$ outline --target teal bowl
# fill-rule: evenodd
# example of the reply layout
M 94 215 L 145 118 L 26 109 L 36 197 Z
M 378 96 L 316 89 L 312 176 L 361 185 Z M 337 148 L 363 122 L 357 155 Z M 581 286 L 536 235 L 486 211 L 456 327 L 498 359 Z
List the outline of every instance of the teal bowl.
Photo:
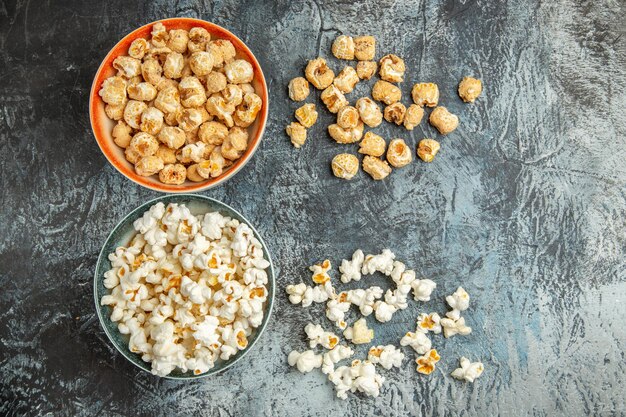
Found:
M 190 194 L 165 195 L 147 202 L 133 210 L 115 227 L 106 240 L 98 258 L 94 279 L 94 301 L 99 320 L 108 338 L 118 351 L 133 364 L 144 371 L 151 373 L 151 365 L 141 359 L 141 355 L 131 352 L 128 347 L 128 336 L 120 333 L 116 323 L 110 320 L 112 310 L 111 306 L 101 306 L 100 301 L 103 295 L 110 294 L 110 290 L 104 287 L 104 273 L 111 268 L 111 264 L 107 256 L 120 246 L 127 246 L 136 233 L 133 226 L 133 222 L 142 216 L 154 204 L 162 202 L 166 205 L 170 203 L 185 204 L 193 214 L 201 214 L 212 211 L 218 211 L 223 215 L 228 216 L 248 225 L 252 230 L 256 238 L 261 242 L 266 258 L 270 264 L 266 271 L 268 275 L 268 298 L 265 305 L 264 317 L 260 326 L 256 328 L 248 339 L 248 346 L 226 361 L 219 359 L 215 362 L 215 366 L 206 373 L 195 375 L 192 371 L 184 372 L 176 370 L 164 377 L 169 379 L 186 380 L 201 378 L 224 371 L 242 359 L 253 347 L 265 329 L 270 318 L 275 294 L 275 282 L 274 269 L 270 254 L 266 244 L 251 223 L 241 214 L 226 204 L 211 198 L 200 195 Z

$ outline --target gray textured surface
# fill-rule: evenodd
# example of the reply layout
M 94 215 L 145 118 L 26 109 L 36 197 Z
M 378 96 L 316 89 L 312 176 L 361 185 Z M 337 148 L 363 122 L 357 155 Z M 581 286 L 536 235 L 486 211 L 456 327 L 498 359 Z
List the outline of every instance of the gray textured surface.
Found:
M 131 3 L 120 0 L 103 2 L 0 2 L 0 154 L 2 189 L 0 220 L 0 409 L 2 415 L 304 415 L 624 415 L 626 282 L 626 146 L 626 74 L 625 7 L 623 1 L 486 1 L 416 2 L 383 0 L 361 4 L 228 2 L 212 4 L 195 1 Z M 434 339 L 443 357 L 439 371 L 427 378 L 418 376 L 410 360 L 399 372 L 385 372 L 388 381 L 377 400 L 351 396 L 347 403 L 333 399 L 333 389 L 318 372 L 303 376 L 286 366 L 286 354 L 293 348 L 303 349 L 302 326 L 311 319 L 324 323 L 321 307 L 305 310 L 290 306 L 282 293 L 278 294 L 274 318 L 257 349 L 224 375 L 187 384 L 156 379 L 125 362 L 107 341 L 94 313 L 91 281 L 97 254 L 108 232 L 125 213 L 156 194 L 125 180 L 105 161 L 91 135 L 86 107 L 91 79 L 106 51 L 124 34 L 147 21 L 172 16 L 197 16 L 226 26 L 248 42 L 264 67 L 271 91 L 270 121 L 264 141 L 251 163 L 226 186 L 204 193 L 239 208 L 258 228 L 272 248 L 279 274 L 279 287 L 307 278 L 306 266 L 328 255 L 336 263 L 359 246 L 368 252 L 389 246 L 412 267 L 439 283 L 435 299 L 424 307 L 413 304 L 379 331 L 376 342 L 394 342 L 411 327 L 419 310 L 444 310 L 443 296 L 462 284 L 474 298 L 468 320 L 475 330 L 469 338 Z M 443 102 L 462 118 L 460 129 L 443 140 L 443 148 L 434 164 L 413 163 L 379 184 L 362 175 L 348 184 L 331 177 L 328 162 L 341 148 L 323 132 L 331 117 L 324 113 L 303 150 L 293 150 L 282 130 L 296 106 L 286 101 L 286 82 L 301 72 L 306 59 L 329 53 L 330 41 L 339 33 L 376 35 L 382 52 L 395 52 L 405 58 L 409 71 L 403 89 L 406 98 L 412 83 L 422 79 L 440 83 Z M 484 360 L 485 375 L 471 386 L 448 377 L 460 354 Z M 473 73 L 485 81 L 485 94 L 474 107 L 462 104 L 454 92 L 459 79 Z M 423 123 L 413 134 L 386 126 L 383 135 L 406 137 L 411 143 L 434 132 Z

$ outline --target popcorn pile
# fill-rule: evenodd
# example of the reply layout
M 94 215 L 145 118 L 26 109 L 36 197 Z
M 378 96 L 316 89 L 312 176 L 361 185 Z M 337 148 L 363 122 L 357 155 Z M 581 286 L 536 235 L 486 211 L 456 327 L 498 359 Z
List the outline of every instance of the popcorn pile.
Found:
M 218 359 L 226 360 L 248 346 L 248 338 L 263 321 L 265 304 L 268 296 L 268 278 L 266 270 L 269 266 L 260 243 L 249 226 L 217 212 L 210 212 L 203 215 L 193 215 L 185 205 L 156 203 L 133 224 L 137 232 L 129 247 L 119 247 L 108 256 L 112 266 L 104 275 L 104 286 L 111 291 L 101 299 L 101 305 L 112 306 L 111 321 L 117 322 L 120 333 L 130 336 L 128 345 L 131 352 L 140 354 L 143 360 L 151 363 L 153 375 L 165 376 L 178 368 L 182 373 L 191 370 L 197 375 L 212 369 Z
M 335 57 L 342 60 L 357 60 L 356 70 L 353 66 L 345 66 L 336 76 L 324 58 L 319 57 L 308 62 L 305 71 L 305 76 L 292 79 L 288 86 L 290 100 L 301 102 L 311 94 L 309 84 L 322 91 L 320 98 L 330 112 L 337 115 L 337 122 L 328 126 L 329 135 L 337 142 L 342 144 L 361 143 L 358 152 L 365 155 L 362 162 L 363 170 L 376 180 L 382 180 L 392 172 L 392 167 L 399 168 L 406 166 L 413 160 L 412 152 L 403 138 L 391 139 L 388 148 L 384 139 L 370 131 L 364 133 L 364 124 L 373 129 L 382 123 L 383 118 L 390 123 L 403 126 L 406 130 L 411 131 L 420 124 L 425 114 L 424 107 L 434 107 L 427 120 L 444 136 L 458 128 L 459 118 L 442 106 L 438 106 L 440 93 L 436 83 L 416 83 L 411 92 L 413 103 L 407 107 L 401 103 L 402 93 L 397 84 L 403 82 L 406 69 L 403 59 L 393 54 L 386 54 L 376 64 L 376 39 L 371 36 L 350 37 L 342 34 L 333 41 L 332 52 Z M 316 123 L 318 116 L 315 104 L 307 103 L 295 111 L 296 121 L 287 126 L 286 132 L 297 149 L 304 145 L 307 137 L 307 130 Z M 357 174 L 360 160 L 351 153 L 341 153 L 332 158 L 331 167 L 335 176 L 349 180 Z M 465 76 L 458 86 L 459 95 L 465 103 L 473 103 L 483 90 L 481 80 Z M 378 71 L 380 79 L 373 85 L 371 93 L 373 100 L 368 97 L 360 97 L 352 107 L 346 97 L 361 80 L 370 80 Z M 432 162 L 441 147 L 438 141 L 424 137 L 417 145 L 417 156 L 425 162 Z M 383 103 L 384 111 L 380 109 L 376 101 Z M 380 159 L 386 152 L 386 160 Z
M 167 184 L 182 184 L 187 180 L 198 182 L 219 176 L 244 154 L 248 146 L 248 127 L 254 123 L 263 104 L 251 83 L 255 73 L 250 62 L 236 57 L 235 47 L 229 40 L 213 39 L 206 29 L 197 26 L 190 30 L 176 29 L 167 30 L 161 22 L 152 26 L 151 39 L 136 38 L 129 47 L 127 56 L 119 56 L 112 62 L 117 74 L 104 80 L 99 94 L 104 102 L 106 115 L 117 123 L 112 132 L 114 142 L 125 151 L 125 158 L 134 165 L 137 174 L 143 176 L 158 175 L 160 181 Z
M 342 282 L 360 281 L 364 276 L 379 272 L 390 277 L 395 284 L 395 289 L 390 289 L 385 292 L 378 286 L 350 290 L 337 293 L 328 274 L 332 267 L 330 260 L 311 266 L 313 286 L 303 283 L 287 285 L 286 289 L 290 302 L 307 307 L 315 303 L 326 303 L 326 317 L 342 331 L 345 339 L 355 345 L 371 343 L 374 338 L 374 331 L 368 327 L 365 317 L 373 315 L 377 321 L 384 323 L 390 321 L 394 313 L 408 308 L 408 299 L 411 292 L 414 300 L 425 302 L 429 301 L 437 283 L 428 279 L 417 279 L 415 271 L 406 268 L 405 264 L 395 259 L 395 254 L 388 249 L 384 249 L 380 254 L 365 256 L 360 249 L 355 252 L 350 260 L 343 260 L 339 268 Z M 357 359 L 348 366 L 334 367 L 341 361 L 351 357 L 355 353 L 347 344 L 340 344 L 339 336 L 318 324 L 308 323 L 304 329 L 311 349 L 301 352 L 294 350 L 288 356 L 288 362 L 303 374 L 319 368 L 334 385 L 339 398 L 346 399 L 348 392 L 361 392 L 368 396 L 378 396 L 385 378 L 376 372 L 376 365 L 388 370 L 394 367 L 400 367 L 405 356 L 401 350 L 392 345 L 370 347 L 366 361 Z M 442 319 L 437 313 L 419 314 L 415 331 L 406 333 L 399 342 L 402 347 L 409 346 L 419 355 L 416 360 L 418 372 L 427 375 L 432 373 L 440 357 L 428 336 L 429 332 L 436 334 L 442 333 L 447 338 L 457 335 L 468 336 L 472 331 L 460 314 L 469 308 L 469 294 L 460 286 L 454 293 L 445 298 L 451 309 Z M 482 374 L 483 366 L 481 362 L 471 363 L 467 358 L 461 358 L 461 367 L 452 373 L 453 377 L 471 382 Z M 353 304 L 357 307 L 362 316 L 349 327 L 345 320 L 345 315 Z M 328 351 L 319 355 L 313 351 L 319 345 Z

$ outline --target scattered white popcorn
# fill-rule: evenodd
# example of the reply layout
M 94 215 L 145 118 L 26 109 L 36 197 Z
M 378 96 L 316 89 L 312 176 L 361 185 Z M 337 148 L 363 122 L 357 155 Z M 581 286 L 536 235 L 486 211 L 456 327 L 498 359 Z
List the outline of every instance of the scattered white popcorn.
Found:
M 353 326 L 346 328 L 343 333 L 345 338 L 356 344 L 362 344 L 369 343 L 374 337 L 374 333 L 373 329 L 369 329 L 366 322 L 365 318 L 361 318 L 354 323 Z
M 384 249 L 381 254 L 375 255 L 367 255 L 364 260 L 361 273 L 365 275 L 372 274 L 376 272 L 381 272 L 386 275 L 389 276 L 393 270 L 393 262 L 396 256 L 388 249 Z
M 436 287 L 436 283 L 434 281 L 427 279 L 420 280 L 414 280 L 411 284 L 413 289 L 414 299 L 420 301 L 426 302 L 430 300 L 430 297 L 433 291 Z
M 293 304 L 298 304 L 302 303 L 304 299 L 304 295 L 307 289 L 307 285 L 303 283 L 295 284 L 296 285 L 291 284 L 286 287 L 286 291 L 289 296 L 289 301 Z
M 384 368 L 390 370 L 393 366 L 400 368 L 405 356 L 404 353 L 392 345 L 387 345 L 385 346 L 375 346 L 370 348 L 368 354 L 368 360 L 374 364 L 380 364 Z
M 375 318 L 380 322 L 384 323 L 390 321 L 393 315 L 397 310 L 397 308 L 383 301 L 377 301 L 374 305 L 375 314 Z
M 353 304 L 359 307 L 360 312 L 364 316 L 369 316 L 374 310 L 374 306 L 377 300 L 381 298 L 383 294 L 383 289 L 377 286 L 373 286 L 367 289 L 357 289 L 348 291 L 348 301 Z
M 315 264 L 309 268 L 312 272 L 312 279 L 314 283 L 319 284 L 323 284 L 330 281 L 330 277 L 327 272 L 331 269 L 331 262 L 327 259 L 320 264 Z
M 353 253 L 351 261 L 347 260 L 343 260 L 339 269 L 342 274 L 341 277 L 341 281 L 344 283 L 348 283 L 352 281 L 359 281 L 361 278 L 361 270 L 364 259 L 364 253 L 359 249 Z
M 288 362 L 290 366 L 295 366 L 302 373 L 306 373 L 310 372 L 314 369 L 321 367 L 323 359 L 322 355 L 316 355 L 312 350 L 308 350 L 301 353 L 294 350 L 288 356 Z
M 431 340 L 423 333 L 419 332 L 407 332 L 400 341 L 400 346 L 409 346 L 419 354 L 424 354 L 430 350 L 432 346 Z
M 448 338 L 458 334 L 463 336 L 468 335 L 472 332 L 471 327 L 465 325 L 465 320 L 462 316 L 457 320 L 447 318 L 443 318 L 440 322 L 443 329 L 443 333 L 446 338 Z
M 422 313 L 418 316 L 417 323 L 417 331 L 419 332 L 428 333 L 429 331 L 437 334 L 441 333 L 442 329 L 441 323 L 441 319 L 438 313 L 432 313 L 428 314 Z
M 352 356 L 354 352 L 350 347 L 343 345 L 337 345 L 331 350 L 323 355 L 322 371 L 324 374 L 328 374 L 334 371 L 334 366 L 339 362 Z
M 347 399 L 347 392 L 361 392 L 368 396 L 378 396 L 380 392 L 380 388 L 385 378 L 376 373 L 374 364 L 368 361 L 354 360 L 350 367 L 344 366 L 339 367 L 328 375 L 329 380 L 334 384 L 337 393 L 337 397 L 343 399 Z
M 484 365 L 480 362 L 472 362 L 468 359 L 464 357 L 460 357 L 460 368 L 455 369 L 450 375 L 455 378 L 460 380 L 464 380 L 471 383 L 477 378 L 481 376 L 484 370 Z
M 286 287 L 286 291 L 289 296 L 289 299 L 292 304 L 302 304 L 302 307 L 309 307 L 313 302 L 317 303 L 321 303 L 325 302 L 334 295 L 334 289 L 329 280 L 323 284 L 310 287 L 303 283 L 293 285 L 289 285 Z
M 460 318 L 461 312 L 467 310 L 469 306 L 470 296 L 462 287 L 458 287 L 456 291 L 453 294 L 446 297 L 447 304 L 453 309 L 445 314 L 449 319 L 457 320 Z
M 435 365 L 440 359 L 439 355 L 435 349 L 431 349 L 422 356 L 418 357 L 416 360 L 417 368 L 417 372 L 427 375 L 431 374 L 435 370 Z
M 337 346 L 339 340 L 338 336 L 331 332 L 324 331 L 321 325 L 315 325 L 312 323 L 308 323 L 305 327 L 305 332 L 309 340 L 309 344 L 310 348 L 315 348 L 316 346 L 321 345 L 327 349 L 332 349 Z
M 129 351 L 141 354 L 142 360 L 150 362 L 154 375 L 165 376 L 177 369 L 183 372 L 204 373 L 213 367 L 217 357 L 226 360 L 248 346 L 248 338 L 256 327 L 262 324 L 268 294 L 266 269 L 270 264 L 264 257 L 262 246 L 247 225 L 216 212 L 194 215 L 185 205 L 156 203 L 132 224 L 137 233 L 132 239 L 129 247 L 120 247 L 108 256 L 112 266 L 104 275 L 104 285 L 111 292 L 103 296 L 100 303 L 111 307 L 111 320 L 117 323 L 121 333 L 127 335 Z M 293 298 L 298 298 L 298 291 L 294 291 Z

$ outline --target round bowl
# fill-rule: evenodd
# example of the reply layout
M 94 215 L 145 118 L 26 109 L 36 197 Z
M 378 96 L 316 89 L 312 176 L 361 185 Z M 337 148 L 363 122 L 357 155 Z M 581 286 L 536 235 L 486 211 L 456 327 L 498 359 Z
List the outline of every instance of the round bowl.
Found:
M 274 269 L 270 254 L 266 245 L 257 231 L 247 219 L 233 208 L 217 200 L 197 194 L 185 194 L 181 195 L 169 195 L 160 197 L 147 202 L 138 207 L 123 218 L 108 236 L 99 255 L 94 276 L 94 298 L 97 314 L 101 325 L 110 341 L 123 356 L 136 366 L 145 371 L 151 373 L 151 365 L 141 359 L 141 355 L 131 352 L 128 347 L 128 336 L 120 333 L 116 323 L 110 320 L 112 307 L 99 305 L 103 295 L 110 294 L 110 290 L 104 287 L 104 273 L 112 267 L 107 255 L 114 252 L 117 247 L 128 245 L 136 233 L 132 223 L 139 218 L 153 205 L 159 202 L 185 204 L 195 215 L 213 211 L 217 211 L 248 225 L 254 233 L 255 237 L 261 242 L 266 258 L 270 264 L 267 270 L 268 278 L 268 298 L 266 302 L 263 320 L 260 326 L 253 331 L 248 340 L 248 346 L 226 361 L 218 359 L 214 367 L 204 374 L 196 375 L 191 371 L 184 373 L 177 369 L 164 378 L 185 380 L 205 377 L 226 370 L 244 357 L 253 347 L 263 332 L 270 318 L 275 294 L 275 284 Z
M 124 176 L 138 184 L 153 190 L 170 193 L 198 192 L 219 185 L 233 176 L 250 160 L 259 145 L 266 126 L 268 114 L 268 92 L 266 82 L 260 64 L 247 46 L 237 37 L 226 29 L 212 23 L 202 20 L 190 18 L 170 18 L 156 21 L 143 26 L 128 34 L 117 43 L 105 57 L 96 74 L 91 89 L 89 102 L 90 120 L 93 133 L 100 148 L 110 163 Z M 257 94 L 261 97 L 263 104 L 255 122 L 248 128 L 249 138 L 249 143 L 248 147 L 242 156 L 220 176 L 201 182 L 195 182 L 187 181 L 180 185 L 163 184 L 156 176 L 146 177 L 138 175 L 135 171 L 133 164 L 127 161 L 124 155 L 124 150 L 115 144 L 112 137 L 112 130 L 116 122 L 109 119 L 105 113 L 105 104 L 101 99 L 98 93 L 104 80 L 109 77 L 115 75 L 116 71 L 111 64 L 119 55 L 126 55 L 131 42 L 140 37 L 149 38 L 153 25 L 160 22 L 164 24 L 167 29 L 190 29 L 197 26 L 205 28 L 211 35 L 212 39 L 225 39 L 232 42 L 237 52 L 236 57 L 245 59 L 253 65 L 254 77 L 252 84 Z

